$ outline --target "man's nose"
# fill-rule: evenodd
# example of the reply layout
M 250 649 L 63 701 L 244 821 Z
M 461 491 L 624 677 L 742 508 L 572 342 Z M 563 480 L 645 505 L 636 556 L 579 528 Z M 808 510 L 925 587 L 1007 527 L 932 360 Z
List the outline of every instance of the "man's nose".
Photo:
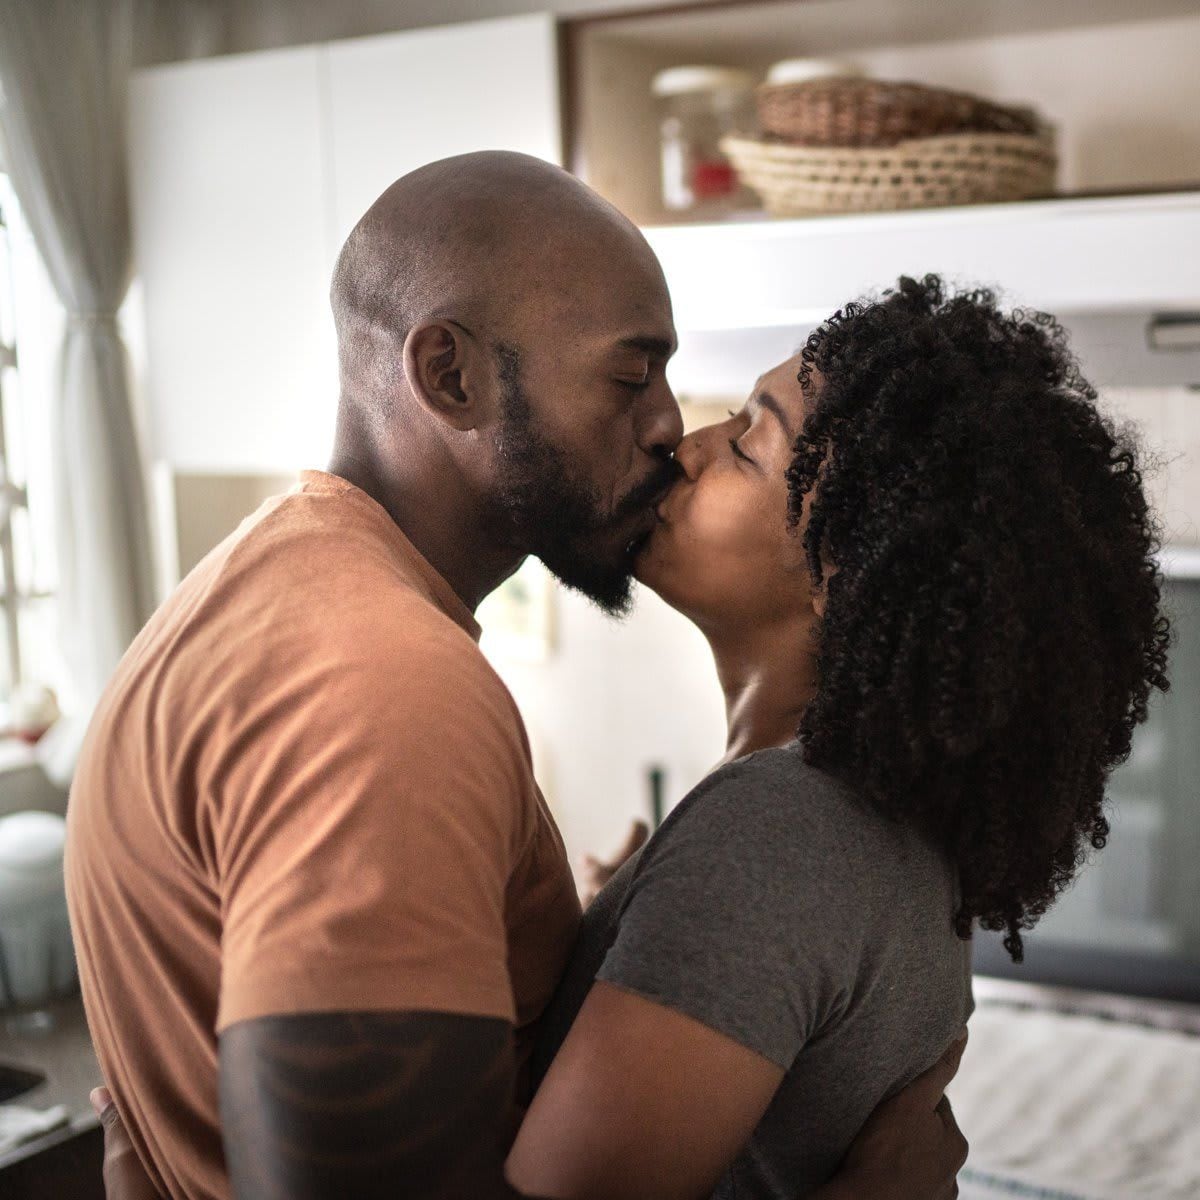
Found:
M 643 450 L 655 457 L 667 458 L 675 451 L 683 436 L 683 421 L 678 403 L 670 386 L 664 383 L 661 389 L 655 389 L 652 405 L 649 409 L 639 432 L 638 440 Z

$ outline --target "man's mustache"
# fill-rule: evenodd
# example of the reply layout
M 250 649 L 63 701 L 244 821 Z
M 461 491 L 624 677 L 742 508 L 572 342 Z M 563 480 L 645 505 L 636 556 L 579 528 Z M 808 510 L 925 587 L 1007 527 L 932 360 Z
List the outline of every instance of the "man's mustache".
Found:
M 612 519 L 613 523 L 619 523 L 630 517 L 638 515 L 657 504 L 670 489 L 682 474 L 682 469 L 673 456 L 666 460 L 642 482 L 630 490 L 614 508 Z

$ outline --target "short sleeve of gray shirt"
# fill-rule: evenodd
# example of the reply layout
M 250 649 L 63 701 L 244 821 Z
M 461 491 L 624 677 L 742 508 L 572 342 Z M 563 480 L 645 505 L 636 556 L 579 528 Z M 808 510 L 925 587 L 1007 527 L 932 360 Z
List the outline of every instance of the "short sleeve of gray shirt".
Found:
M 616 936 L 595 977 L 695 1018 L 787 1070 L 805 1044 L 845 1007 L 859 956 L 863 921 L 852 896 L 856 822 L 845 818 L 859 802 L 850 789 L 828 775 L 804 767 L 795 751 L 767 751 L 742 759 L 713 773 L 675 809 L 639 858 L 621 903 Z

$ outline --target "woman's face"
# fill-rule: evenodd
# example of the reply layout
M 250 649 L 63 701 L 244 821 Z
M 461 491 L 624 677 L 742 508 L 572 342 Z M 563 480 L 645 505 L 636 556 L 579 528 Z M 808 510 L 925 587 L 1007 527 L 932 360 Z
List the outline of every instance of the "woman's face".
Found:
M 798 381 L 800 359 L 796 355 L 762 376 L 744 407 L 727 420 L 687 435 L 675 453 L 683 474 L 658 508 L 660 522 L 637 564 L 638 579 L 705 630 L 749 628 L 812 614 L 812 593 L 798 530 L 789 530 L 786 473 L 805 414 L 805 399 Z

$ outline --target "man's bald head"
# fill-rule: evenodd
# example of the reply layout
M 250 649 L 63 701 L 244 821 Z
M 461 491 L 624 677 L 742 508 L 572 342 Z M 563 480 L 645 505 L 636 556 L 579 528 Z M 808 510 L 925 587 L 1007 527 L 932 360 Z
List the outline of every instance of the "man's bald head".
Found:
M 669 294 L 659 265 L 644 237 L 628 219 L 564 170 L 525 155 L 490 152 L 450 158 L 416 170 L 390 186 L 355 227 L 342 250 L 333 279 L 332 301 L 338 332 L 341 385 L 336 461 L 392 499 L 404 495 L 409 531 L 417 518 L 466 558 L 489 557 L 507 571 L 533 553 L 560 578 L 614 612 L 628 604 L 634 549 L 654 526 L 654 504 L 672 478 L 671 454 L 682 433 L 679 411 L 664 374 L 675 340 Z
M 347 238 L 334 271 L 331 299 L 338 336 L 342 391 L 367 402 L 391 394 L 400 383 L 401 351 L 406 333 L 422 320 L 452 318 L 496 341 L 505 341 L 515 323 L 535 324 L 551 313 L 566 322 L 589 302 L 589 289 L 605 286 L 622 267 L 656 271 L 658 266 L 642 235 L 626 217 L 569 173 L 540 159 L 517 153 L 490 151 L 452 157 L 424 166 L 397 180 L 374 203 Z

